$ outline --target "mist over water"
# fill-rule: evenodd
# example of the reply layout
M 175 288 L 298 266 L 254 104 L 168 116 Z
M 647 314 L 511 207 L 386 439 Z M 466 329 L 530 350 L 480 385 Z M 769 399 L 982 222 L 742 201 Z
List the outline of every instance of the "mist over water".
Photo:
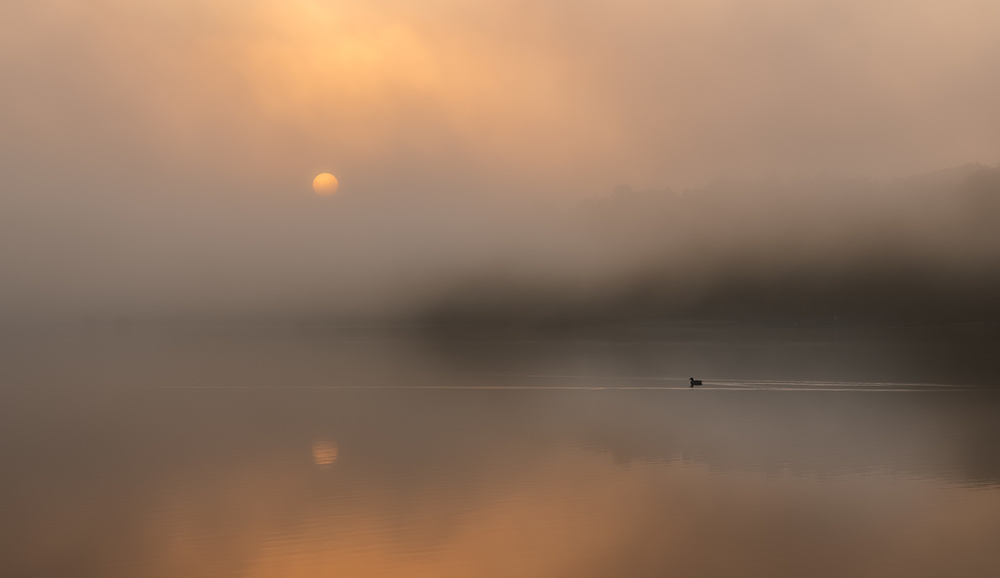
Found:
M 617 577 L 1000 576 L 1000 157 L 1000 4 L 992 0 L 734 0 L 622 1 L 395 0 L 43 0 L 0 5 L 0 576 L 62 577 Z M 313 189 L 314 177 L 328 172 L 338 186 Z
M 952 343 L 795 335 L 790 331 L 726 332 L 717 327 L 656 335 L 471 338 L 439 342 L 390 334 L 306 330 L 152 331 L 125 328 L 38 334 L 4 344 L 0 421 L 0 456 L 11 475 L 3 476 L 0 568 L 5 574 L 48 576 L 316 576 L 334 572 L 358 575 L 497 576 L 658 576 L 670 571 L 695 576 L 883 575 L 886 568 L 930 577 L 947 568 L 968 576 L 992 576 L 1000 565 L 994 546 L 1000 518 L 997 392 L 975 386 L 969 372 L 942 383 L 905 381 L 923 373 L 900 348 L 917 347 L 930 367 L 949 359 Z M 688 371 L 705 378 L 702 388 L 687 387 Z
M 156 206 L 149 198 L 112 208 L 84 199 L 36 223 L 21 207 L 11 207 L 2 255 L 8 274 L 2 310 L 7 316 L 93 318 L 233 317 L 450 323 L 612 322 L 682 318 L 835 321 L 997 322 L 1000 242 L 1000 168 L 970 166 L 890 181 L 828 178 L 726 182 L 680 191 L 636 191 L 625 185 L 606 196 L 580 201 L 399 196 L 282 199 L 256 196 L 239 201 L 190 200 L 193 206 Z
M 595 4 L 441 1 L 418 9 L 393 2 L 153 2 L 140 5 L 104 0 L 11 4 L 0 8 L 1 49 L 0 262 L 3 272 L 0 314 L 7 318 L 216 316 L 439 317 L 608 317 L 773 315 L 977 318 L 995 313 L 998 201 L 998 82 L 992 66 L 1000 52 L 991 22 L 1000 17 L 993 1 L 963 0 L 946 10 L 930 2 L 767 2 L 752 9 L 739 1 Z M 322 171 L 336 174 L 342 185 L 334 198 L 316 198 L 309 184 Z

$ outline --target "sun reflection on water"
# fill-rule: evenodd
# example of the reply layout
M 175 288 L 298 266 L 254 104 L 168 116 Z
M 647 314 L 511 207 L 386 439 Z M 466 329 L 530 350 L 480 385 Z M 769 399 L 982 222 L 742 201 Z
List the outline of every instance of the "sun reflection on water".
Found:
M 325 468 L 329 467 L 336 461 L 338 453 L 338 448 L 335 442 L 329 440 L 317 439 L 312 446 L 312 454 L 315 465 L 321 468 Z

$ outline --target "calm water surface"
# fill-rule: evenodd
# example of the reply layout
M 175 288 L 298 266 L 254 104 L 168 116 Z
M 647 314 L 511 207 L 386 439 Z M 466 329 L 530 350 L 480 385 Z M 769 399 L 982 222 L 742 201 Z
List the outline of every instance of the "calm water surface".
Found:
M 997 340 L 962 329 L 962 336 L 914 333 L 736 330 L 705 327 L 552 338 L 501 336 L 391 337 L 318 331 L 74 329 L 15 331 L 0 338 L 0 576 L 107 577 L 282 577 L 453 576 L 457 577 L 788 576 L 999 576 L 1000 567 L 1000 396 L 995 391 Z M 690 373 L 707 382 L 700 390 L 686 387 Z

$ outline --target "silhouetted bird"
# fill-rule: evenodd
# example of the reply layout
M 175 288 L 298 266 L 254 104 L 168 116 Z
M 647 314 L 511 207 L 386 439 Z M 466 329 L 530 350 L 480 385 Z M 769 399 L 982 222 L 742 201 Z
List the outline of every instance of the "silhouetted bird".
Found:
M 692 377 L 690 378 L 689 379 L 690 383 L 690 387 L 698 386 L 702 385 L 702 380 L 697 380 Z

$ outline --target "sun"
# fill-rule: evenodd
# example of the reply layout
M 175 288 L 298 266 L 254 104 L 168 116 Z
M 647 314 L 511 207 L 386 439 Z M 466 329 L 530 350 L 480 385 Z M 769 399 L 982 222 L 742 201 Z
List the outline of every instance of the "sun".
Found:
M 337 179 L 333 174 L 324 172 L 315 177 L 312 184 L 313 189 L 316 194 L 322 196 L 329 196 L 334 194 L 338 191 L 339 183 Z

